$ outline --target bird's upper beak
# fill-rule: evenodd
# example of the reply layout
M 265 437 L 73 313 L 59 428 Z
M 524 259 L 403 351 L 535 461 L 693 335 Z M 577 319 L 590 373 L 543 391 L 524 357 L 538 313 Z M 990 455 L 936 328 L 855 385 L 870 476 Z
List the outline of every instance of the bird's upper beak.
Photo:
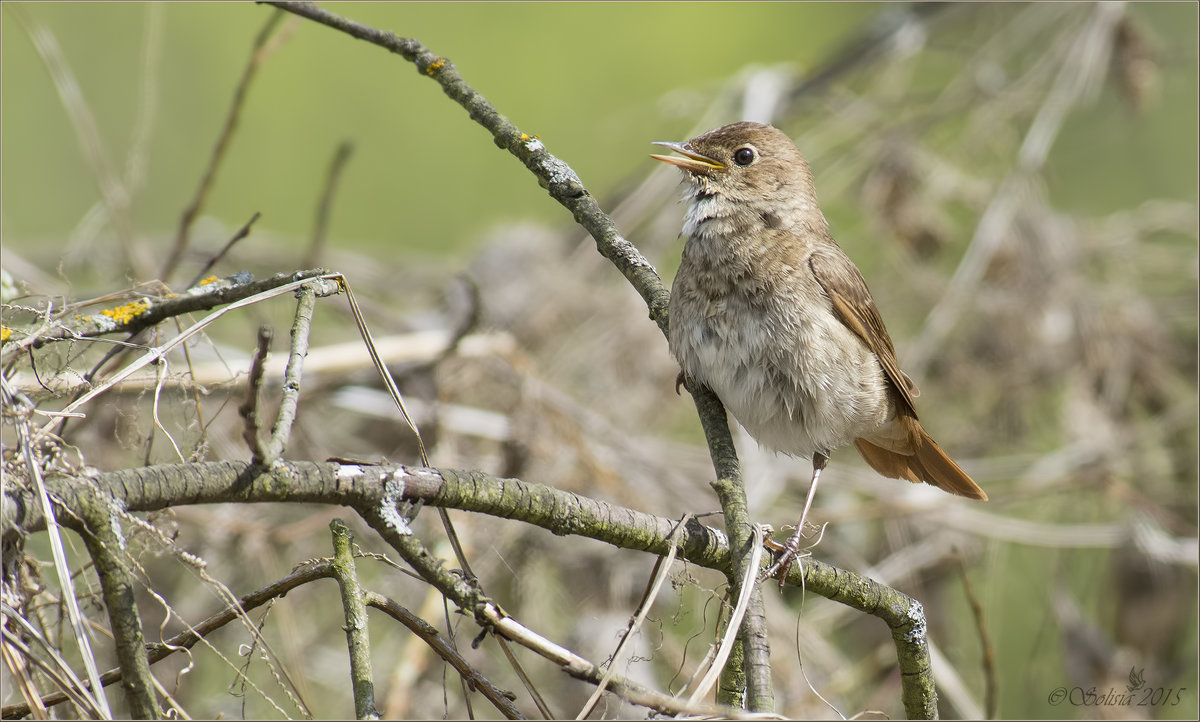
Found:
M 725 165 L 716 160 L 698 153 L 688 148 L 686 143 L 657 141 L 652 144 L 669 148 L 685 157 L 650 154 L 653 159 L 677 166 L 692 173 L 705 174 L 713 170 L 723 170 Z

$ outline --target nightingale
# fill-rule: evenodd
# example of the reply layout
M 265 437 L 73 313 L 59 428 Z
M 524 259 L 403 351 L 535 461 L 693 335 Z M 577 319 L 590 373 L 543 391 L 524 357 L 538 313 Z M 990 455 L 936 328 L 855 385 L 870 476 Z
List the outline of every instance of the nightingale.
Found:
M 683 170 L 686 208 L 683 230 L 686 242 L 669 301 L 669 349 L 681 368 L 681 377 L 705 385 L 716 394 L 730 414 L 765 448 L 812 460 L 813 472 L 801 519 L 767 576 L 780 573 L 780 585 L 799 548 L 802 532 L 821 474 L 834 450 L 852 443 L 870 467 L 886 477 L 929 483 L 953 494 L 986 501 L 988 495 L 925 433 L 913 404 L 919 390 L 900 368 L 891 339 L 860 271 L 834 240 L 818 204 L 811 170 L 798 148 L 786 134 L 767 124 L 739 122 L 712 130 L 685 142 L 655 142 L 680 154 L 650 156 Z

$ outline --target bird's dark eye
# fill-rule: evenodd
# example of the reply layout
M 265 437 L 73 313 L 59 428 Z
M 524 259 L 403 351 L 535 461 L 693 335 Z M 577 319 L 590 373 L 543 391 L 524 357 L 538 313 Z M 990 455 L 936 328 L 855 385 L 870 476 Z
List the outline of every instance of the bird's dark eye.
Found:
M 734 153 L 733 158 L 734 162 L 741 166 L 747 166 L 755 161 L 757 154 L 753 147 L 747 146 L 738 148 Z

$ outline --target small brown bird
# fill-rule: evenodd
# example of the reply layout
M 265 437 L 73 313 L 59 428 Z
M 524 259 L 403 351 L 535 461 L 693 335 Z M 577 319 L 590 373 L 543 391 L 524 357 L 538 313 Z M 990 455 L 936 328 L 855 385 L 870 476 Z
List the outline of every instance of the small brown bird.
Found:
M 791 455 L 812 459 L 814 469 L 801 521 L 770 573 L 781 570 L 781 581 L 796 554 L 821 471 L 833 450 L 852 443 L 871 467 L 884 476 L 931 484 L 959 496 L 987 500 L 987 494 L 923 431 L 913 404 L 919 390 L 900 369 L 892 343 L 862 275 L 833 238 L 818 205 L 810 167 L 791 139 L 773 126 L 744 121 L 712 130 L 684 143 L 658 142 L 681 156 L 651 156 L 684 170 L 687 206 L 683 230 L 686 241 L 669 304 L 669 346 L 687 379 L 708 386 L 760 445 Z

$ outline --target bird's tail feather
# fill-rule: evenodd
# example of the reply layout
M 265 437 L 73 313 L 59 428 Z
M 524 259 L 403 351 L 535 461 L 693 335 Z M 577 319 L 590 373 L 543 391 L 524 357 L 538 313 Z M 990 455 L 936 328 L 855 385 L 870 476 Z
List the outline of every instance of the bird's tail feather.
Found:
M 923 481 L 953 494 L 979 500 L 987 500 L 987 495 L 936 443 L 923 429 L 917 427 L 914 437 L 915 453 L 905 454 L 880 447 L 862 438 L 854 439 L 854 445 L 867 463 L 879 473 L 890 478 L 904 479 L 914 483 Z

